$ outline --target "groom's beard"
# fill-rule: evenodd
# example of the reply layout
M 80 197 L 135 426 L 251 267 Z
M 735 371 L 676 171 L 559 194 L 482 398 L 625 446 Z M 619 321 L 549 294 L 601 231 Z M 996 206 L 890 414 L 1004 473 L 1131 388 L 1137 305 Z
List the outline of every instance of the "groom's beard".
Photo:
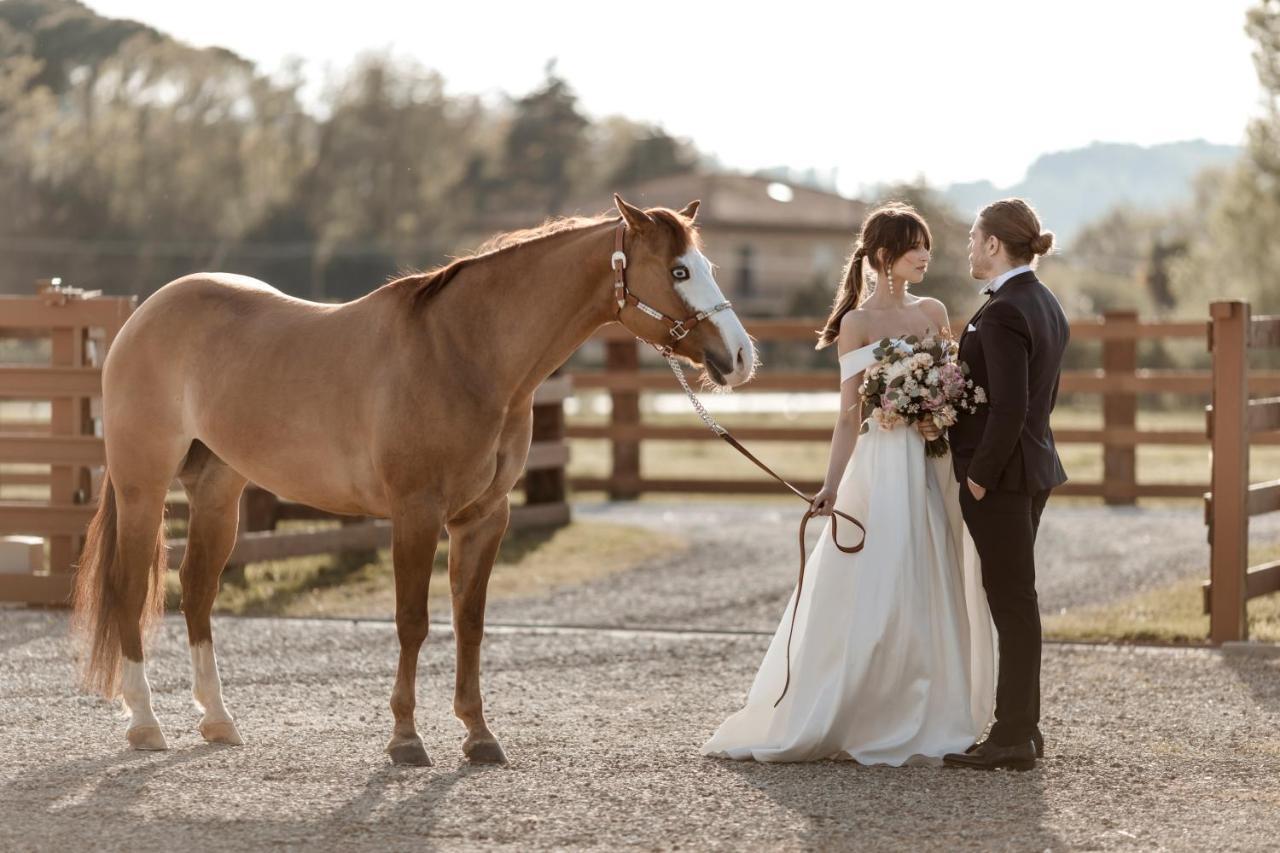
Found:
M 971 276 L 974 280 L 981 281 L 986 281 L 990 279 L 990 266 L 971 261 L 970 265 L 971 269 Z

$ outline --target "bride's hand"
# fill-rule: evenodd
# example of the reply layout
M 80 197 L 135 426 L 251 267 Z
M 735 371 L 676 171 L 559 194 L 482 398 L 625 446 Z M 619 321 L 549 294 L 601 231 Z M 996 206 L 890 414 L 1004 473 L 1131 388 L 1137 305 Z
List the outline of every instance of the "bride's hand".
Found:
M 932 422 L 921 421 L 916 423 L 917 429 L 924 438 L 929 441 L 933 441 L 942 435 L 942 430 Z
M 814 511 L 818 515 L 832 515 L 837 494 L 835 489 L 824 486 L 816 494 L 811 505 Z

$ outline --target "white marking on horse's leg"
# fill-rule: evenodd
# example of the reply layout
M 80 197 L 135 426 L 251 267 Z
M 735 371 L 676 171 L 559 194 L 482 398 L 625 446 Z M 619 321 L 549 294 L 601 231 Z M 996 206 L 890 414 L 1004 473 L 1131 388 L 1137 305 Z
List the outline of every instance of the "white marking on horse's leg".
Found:
M 154 750 L 167 749 L 167 744 L 152 707 L 150 687 L 145 672 L 145 663 L 141 661 L 136 662 L 125 658 L 122 664 L 121 679 L 121 690 L 125 707 L 129 710 L 131 718 L 127 734 L 129 742 L 135 749 Z
M 242 743 L 232 717 L 224 705 L 215 652 L 211 641 L 205 640 L 190 647 L 193 678 L 192 694 L 196 705 L 204 713 L 198 727 L 205 739 L 214 742 L 238 745 Z
M 211 641 L 204 641 L 190 647 L 193 678 L 193 698 L 197 706 L 203 712 L 205 721 L 223 721 L 232 719 L 223 702 L 215 652 Z

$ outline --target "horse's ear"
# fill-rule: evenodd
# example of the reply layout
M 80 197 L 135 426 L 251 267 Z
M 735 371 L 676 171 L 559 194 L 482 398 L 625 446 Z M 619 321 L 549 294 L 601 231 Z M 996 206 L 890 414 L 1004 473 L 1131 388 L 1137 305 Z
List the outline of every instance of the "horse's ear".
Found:
M 700 200 L 694 200 L 688 204 L 685 208 L 680 211 L 680 214 L 691 221 L 695 219 L 698 210 L 700 206 Z
M 633 228 L 640 228 L 644 226 L 654 224 L 654 220 L 643 210 L 627 203 L 619 194 L 615 193 L 614 198 L 615 204 L 619 212 L 627 223 Z

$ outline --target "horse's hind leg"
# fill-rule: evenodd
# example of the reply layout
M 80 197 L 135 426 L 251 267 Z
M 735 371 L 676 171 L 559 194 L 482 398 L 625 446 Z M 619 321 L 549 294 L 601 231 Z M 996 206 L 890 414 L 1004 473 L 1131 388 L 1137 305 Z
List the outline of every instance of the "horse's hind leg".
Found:
M 153 440 L 140 439 L 123 446 L 118 443 L 108 446 L 108 469 L 116 515 L 115 567 L 107 566 L 106 609 L 115 617 L 121 655 L 120 691 L 131 717 L 126 739 L 135 749 L 162 750 L 168 746 L 153 710 L 143 651 L 144 636 L 163 611 L 163 587 L 167 564 L 163 526 L 166 494 L 182 452 L 181 440 L 163 438 L 161 433 Z
M 236 541 L 239 503 L 246 480 L 215 455 L 201 442 L 195 441 L 179 476 L 188 495 L 189 517 L 186 549 L 179 572 L 182 589 L 182 608 L 187 622 L 193 675 L 193 698 L 203 714 L 198 728 L 206 741 L 234 745 L 242 742 L 232 717 L 224 705 L 211 632 L 211 612 L 218 590 L 220 576 Z
M 167 743 L 153 710 L 143 651 L 146 630 L 163 606 L 163 597 L 155 587 L 162 585 L 166 567 L 163 542 L 164 507 L 168 481 L 155 481 L 150 486 L 124 485 L 118 480 L 113 484 L 116 490 L 118 510 L 118 552 L 124 583 L 118 592 L 121 596 L 117 622 L 122 656 L 120 692 L 131 717 L 126 739 L 134 749 L 167 750 Z
M 463 745 L 464 754 L 472 763 L 505 764 L 507 759 L 498 740 L 490 731 L 484 718 L 480 682 L 480 651 L 483 638 L 487 585 L 500 544 L 509 522 L 510 510 L 507 495 L 503 494 L 487 505 L 482 506 L 449 523 L 449 567 L 457 657 L 454 711 L 468 730 Z

